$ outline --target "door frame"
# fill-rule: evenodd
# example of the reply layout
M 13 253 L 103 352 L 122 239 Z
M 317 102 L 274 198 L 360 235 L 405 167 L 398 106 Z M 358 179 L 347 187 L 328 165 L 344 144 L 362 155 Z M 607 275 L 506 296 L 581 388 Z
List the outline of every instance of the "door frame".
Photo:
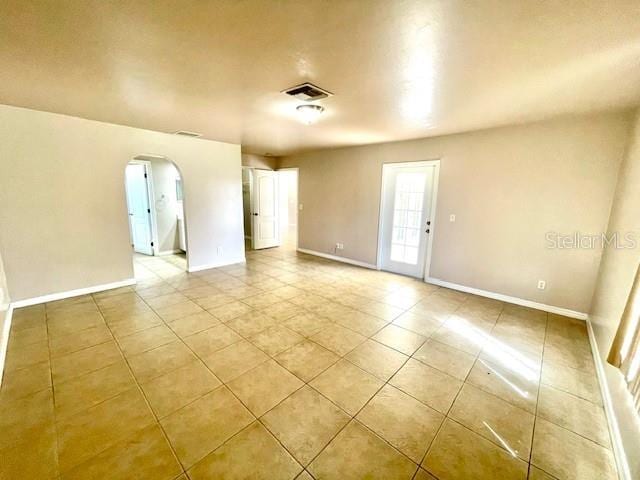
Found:
M 427 250 L 423 267 L 423 273 L 422 277 L 423 281 L 430 277 L 430 269 L 431 265 L 433 240 L 436 228 L 435 220 L 436 216 L 438 187 L 439 183 L 440 158 L 431 160 L 402 162 L 386 162 L 382 164 L 381 187 L 381 192 L 379 208 L 378 237 L 376 265 L 376 270 L 381 270 L 382 264 L 382 245 L 384 226 L 385 186 L 385 173 L 389 172 L 393 167 L 434 167 L 433 186 L 431 194 L 431 209 L 429 217 L 427 220 L 431 222 L 430 227 L 430 233 L 427 238 Z
M 248 171 L 249 179 L 249 216 L 251 217 L 251 213 L 253 198 L 253 171 L 256 167 L 241 165 L 241 172 Z M 244 240 L 251 240 L 251 244 L 253 245 L 252 236 L 253 238 L 253 223 L 251 218 L 249 218 L 249 232 L 244 231 Z M 244 198 L 243 200 L 243 229 L 244 227 Z M 241 185 L 244 183 L 241 176 Z
M 255 171 L 261 171 L 270 172 L 276 174 L 276 180 L 279 186 L 279 179 L 277 176 L 277 170 L 266 168 L 249 167 L 250 169 L 250 212 L 251 218 L 250 222 L 251 230 L 251 249 L 256 250 L 255 244 L 256 240 L 254 229 L 254 216 L 253 214 L 255 210 Z M 278 241 L 277 247 L 281 246 L 279 218 L 279 187 L 275 198 L 275 207 L 278 217 L 277 233 Z M 265 248 L 275 248 L 273 247 L 262 247 Z
M 296 173 L 295 192 L 296 190 L 296 206 L 295 204 L 296 212 L 296 237 L 295 248 L 297 252 L 299 243 L 299 239 L 300 211 L 299 207 L 300 203 L 299 198 L 299 167 L 286 167 L 279 169 L 275 170 L 276 172 L 287 171 L 295 171 Z
M 152 249 L 152 256 L 158 256 L 159 252 L 157 221 L 155 207 L 155 193 L 153 187 L 152 165 L 150 161 L 137 159 L 134 158 L 126 164 L 137 164 L 144 165 L 145 168 L 147 188 L 148 202 L 150 211 L 151 229 L 151 236 L 153 244 Z M 126 191 L 126 180 L 125 182 L 125 193 L 128 199 L 128 191 Z M 128 209 L 128 203 L 127 205 L 127 211 Z M 129 226 L 130 230 L 131 226 Z

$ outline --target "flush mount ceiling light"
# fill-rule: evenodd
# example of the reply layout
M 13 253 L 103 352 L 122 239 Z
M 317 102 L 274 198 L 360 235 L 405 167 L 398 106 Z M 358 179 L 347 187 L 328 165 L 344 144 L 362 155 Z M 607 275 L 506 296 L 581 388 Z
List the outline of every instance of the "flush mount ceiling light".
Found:
M 309 125 L 314 123 L 318 120 L 324 109 L 322 106 L 318 105 L 308 104 L 296 106 L 296 109 L 301 119 L 305 124 Z

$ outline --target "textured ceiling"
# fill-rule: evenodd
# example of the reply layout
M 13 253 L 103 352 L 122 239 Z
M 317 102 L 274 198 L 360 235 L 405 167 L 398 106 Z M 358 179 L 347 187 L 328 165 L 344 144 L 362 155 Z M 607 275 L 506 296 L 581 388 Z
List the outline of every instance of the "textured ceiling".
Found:
M 245 152 L 281 154 L 316 148 L 408 139 L 536 120 L 556 115 L 620 108 L 640 104 L 640 2 L 636 0 L 548 0 L 445 0 L 441 1 L 363 0 L 229 0 L 225 1 L 153 0 L 120 2 L 101 0 L 3 0 L 0 7 L 0 103 L 9 104 L 167 132 L 189 130 L 203 133 L 206 138 L 243 144 Z M 317 125 L 305 126 L 295 116 L 296 101 L 278 92 L 307 80 L 336 94 L 320 102 L 327 110 Z

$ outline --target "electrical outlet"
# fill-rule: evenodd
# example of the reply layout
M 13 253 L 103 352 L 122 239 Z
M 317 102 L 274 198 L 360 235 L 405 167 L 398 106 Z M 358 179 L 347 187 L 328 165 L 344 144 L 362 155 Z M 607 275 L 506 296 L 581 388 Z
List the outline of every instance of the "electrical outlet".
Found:
M 540 290 L 544 290 L 546 287 L 546 281 L 542 280 L 539 280 L 537 286 L 538 289 Z
M 455 222 L 456 220 L 456 216 L 455 214 L 451 214 L 449 218 L 450 218 L 450 222 Z
M 336 243 L 336 249 L 338 250 L 342 250 L 344 247 L 345 246 L 341 243 Z
M 222 246 L 218 246 L 217 249 L 217 254 L 218 256 L 222 256 L 223 254 L 223 248 Z

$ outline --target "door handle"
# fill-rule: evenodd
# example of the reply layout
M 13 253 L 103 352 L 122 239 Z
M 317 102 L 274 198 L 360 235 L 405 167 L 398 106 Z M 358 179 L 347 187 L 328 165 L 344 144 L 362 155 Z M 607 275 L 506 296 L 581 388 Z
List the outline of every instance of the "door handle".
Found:
M 426 230 L 427 235 L 429 232 L 430 234 L 430 230 L 428 227 Z
M 254 216 L 258 216 L 258 213 L 253 213 Z

